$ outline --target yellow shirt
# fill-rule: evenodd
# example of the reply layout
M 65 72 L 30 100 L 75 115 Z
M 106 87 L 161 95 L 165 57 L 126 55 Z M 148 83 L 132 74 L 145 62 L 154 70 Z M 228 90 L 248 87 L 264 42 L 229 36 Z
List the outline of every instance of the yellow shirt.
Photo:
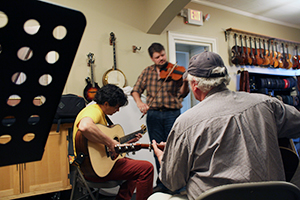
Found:
M 98 104 L 93 104 L 91 105 L 90 105 L 81 110 L 80 112 L 77 116 L 74 124 L 73 131 L 73 144 L 74 154 L 76 157 L 75 140 L 76 134 L 78 130 L 78 125 L 82 118 L 87 117 L 93 118 L 92 119 L 95 124 L 102 124 L 106 126 L 107 125 L 107 121 L 104 113 Z

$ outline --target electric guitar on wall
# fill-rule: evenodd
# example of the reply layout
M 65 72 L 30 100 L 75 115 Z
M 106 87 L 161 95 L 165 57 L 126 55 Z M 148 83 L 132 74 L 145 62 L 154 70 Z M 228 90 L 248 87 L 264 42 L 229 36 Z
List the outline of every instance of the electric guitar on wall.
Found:
M 80 166 L 80 168 L 84 174 L 88 177 L 97 177 L 95 176 L 103 177 L 107 175 L 111 170 L 117 160 L 121 158 L 125 157 L 126 153 L 120 153 L 117 158 L 112 158 L 107 147 L 105 145 L 98 143 L 94 143 L 87 140 L 79 130 L 76 134 L 75 143 L 76 150 L 77 156 L 81 155 L 85 155 L 84 160 Z M 127 142 L 136 137 L 135 135 L 139 133 L 144 134 L 146 133 L 146 126 L 142 125 L 141 129 L 128 135 L 124 135 L 124 132 L 121 126 L 117 124 L 111 127 L 108 127 L 101 124 L 96 124 L 99 129 L 105 134 L 111 138 L 115 140 L 120 142 L 121 145 Z
M 91 70 L 91 78 L 87 77 L 86 80 L 87 84 L 84 90 L 84 97 L 87 102 L 91 102 L 93 100 L 96 93 L 100 88 L 96 82 L 94 81 L 93 66 L 95 61 L 93 53 L 90 53 L 87 55 L 88 59 L 88 66 L 90 66 Z

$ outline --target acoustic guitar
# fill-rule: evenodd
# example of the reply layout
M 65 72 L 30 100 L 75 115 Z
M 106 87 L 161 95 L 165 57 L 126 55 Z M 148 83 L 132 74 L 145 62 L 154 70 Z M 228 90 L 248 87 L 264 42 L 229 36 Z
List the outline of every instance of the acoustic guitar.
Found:
M 94 58 L 94 54 L 92 53 L 90 53 L 87 55 L 88 59 L 88 66 L 90 67 L 91 73 L 91 80 L 89 77 L 87 78 L 86 79 L 87 84 L 85 88 L 84 89 L 84 97 L 87 102 L 91 102 L 96 94 L 96 93 L 100 88 L 96 82 L 94 80 L 94 76 L 93 69 L 95 60 Z
M 85 157 L 83 161 L 80 166 L 80 168 L 84 174 L 88 177 L 105 177 L 111 170 L 117 160 L 125 157 L 125 154 L 119 154 L 117 158 L 113 158 L 110 154 L 108 149 L 105 145 L 98 143 L 94 143 L 86 139 L 80 131 L 77 131 L 75 139 L 75 144 L 77 156 L 83 155 Z M 105 134 L 111 138 L 123 144 L 136 137 L 137 133 L 145 134 L 146 130 L 146 126 L 142 125 L 141 129 L 137 131 L 127 135 L 125 135 L 123 130 L 121 126 L 117 124 L 111 127 L 108 127 L 101 124 L 96 124 L 99 129 Z
M 284 138 L 279 138 L 278 141 L 283 162 L 286 179 L 288 182 L 291 180 L 297 169 L 299 164 L 299 158 L 297 154 L 296 153 L 295 147 L 292 139 Z

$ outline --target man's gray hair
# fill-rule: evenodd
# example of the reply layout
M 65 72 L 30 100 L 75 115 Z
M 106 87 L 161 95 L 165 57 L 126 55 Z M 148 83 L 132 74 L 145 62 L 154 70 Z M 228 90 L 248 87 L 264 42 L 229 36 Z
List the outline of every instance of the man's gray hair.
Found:
M 229 75 L 228 74 L 223 77 L 212 77 L 208 78 L 198 77 L 188 74 L 187 79 L 189 82 L 194 81 L 197 83 L 197 89 L 198 87 L 201 91 L 206 92 L 210 91 L 211 89 L 224 83 L 226 85 L 228 85 L 229 84 L 231 79 Z M 227 69 L 224 67 L 216 67 L 212 72 L 211 74 L 217 74 L 222 73 Z

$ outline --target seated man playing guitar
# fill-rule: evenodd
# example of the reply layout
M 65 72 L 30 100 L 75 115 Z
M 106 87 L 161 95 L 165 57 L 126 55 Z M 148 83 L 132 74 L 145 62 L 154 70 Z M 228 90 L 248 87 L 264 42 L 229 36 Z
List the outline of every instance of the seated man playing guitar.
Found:
M 130 200 L 136 187 L 136 199 L 142 200 L 147 198 L 152 194 L 153 180 L 153 165 L 147 161 L 135 160 L 118 155 L 115 150 L 115 146 L 120 143 L 114 138 L 113 134 L 104 133 L 97 125 L 101 124 L 102 125 L 107 126 L 109 120 L 106 115 L 111 115 L 118 111 L 120 107 L 125 106 L 128 102 L 127 98 L 122 89 L 114 85 L 108 84 L 99 89 L 96 94 L 94 100 L 96 104 L 89 105 L 78 114 L 74 124 L 73 136 L 74 146 L 74 152 L 80 157 L 84 157 L 83 161 L 81 162 L 80 167 L 86 179 L 95 182 L 103 182 L 111 180 L 127 180 L 121 185 L 116 199 L 126 199 Z M 111 162 L 111 170 L 106 174 L 97 174 L 94 169 L 104 167 L 105 169 L 104 162 L 99 162 L 100 166 L 94 166 L 92 160 L 92 154 L 90 150 L 89 144 L 97 144 L 97 146 L 103 147 L 103 152 L 96 153 L 100 158 L 107 159 L 110 164 Z M 141 133 L 137 133 L 134 138 L 128 141 L 128 143 L 136 142 L 142 137 Z

